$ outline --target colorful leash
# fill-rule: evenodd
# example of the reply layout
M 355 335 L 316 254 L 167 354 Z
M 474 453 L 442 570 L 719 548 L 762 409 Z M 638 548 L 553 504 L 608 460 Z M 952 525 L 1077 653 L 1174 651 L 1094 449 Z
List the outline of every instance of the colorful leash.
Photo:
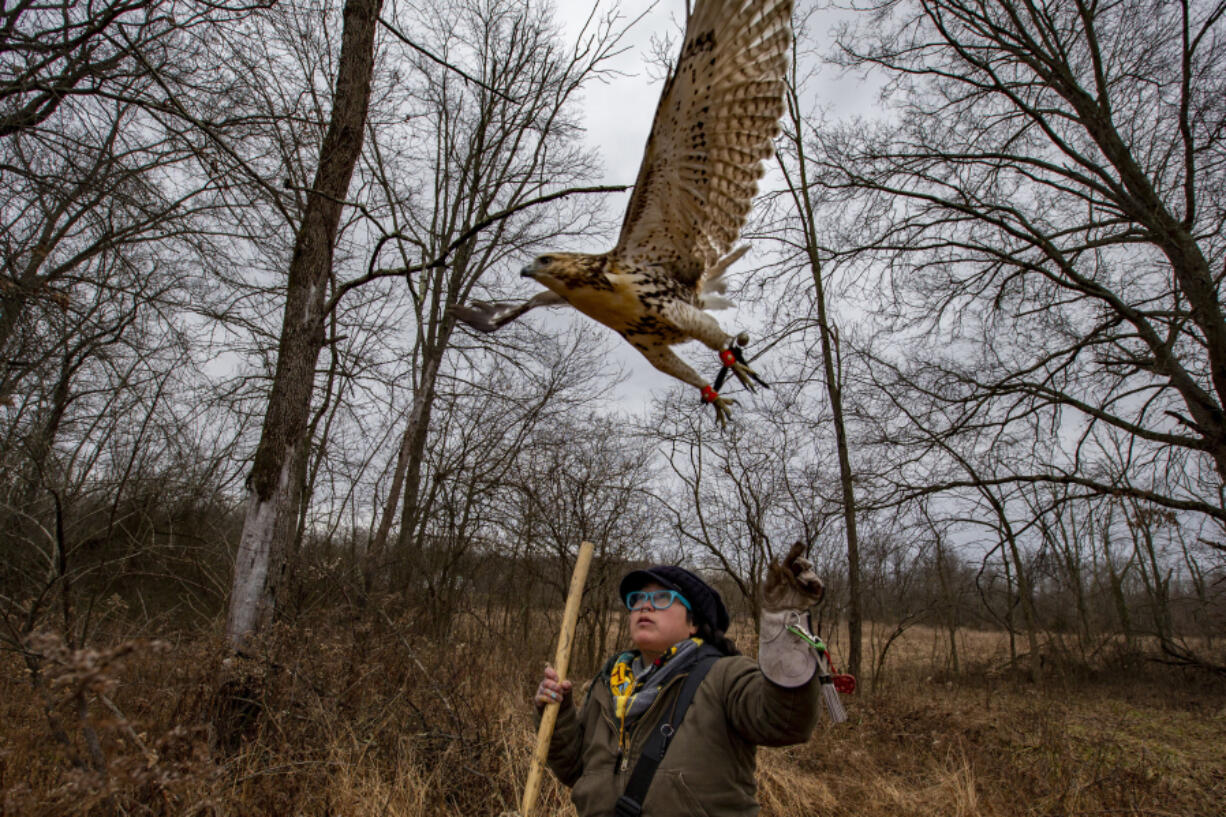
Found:
M 787 626 L 787 630 L 799 637 L 813 648 L 818 658 L 819 679 L 823 697 L 832 721 L 837 724 L 847 720 L 846 710 L 839 698 L 839 694 L 851 695 L 856 689 L 856 678 L 849 674 L 838 673 L 834 666 L 827 647 L 821 639 L 800 626 L 793 624 Z

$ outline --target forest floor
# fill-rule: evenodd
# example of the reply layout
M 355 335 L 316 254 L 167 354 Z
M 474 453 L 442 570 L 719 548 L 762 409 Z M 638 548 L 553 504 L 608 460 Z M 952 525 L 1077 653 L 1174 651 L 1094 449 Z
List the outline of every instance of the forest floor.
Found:
M 277 632 L 259 647 L 263 661 L 229 657 L 217 637 L 187 636 L 168 642 L 119 642 L 91 651 L 60 650 L 53 639 L 39 646 L 49 659 L 36 683 L 19 655 L 0 654 L 0 815 L 256 815 L 340 817 L 493 816 L 515 808 L 535 729 L 527 700 L 549 644 L 524 648 L 495 641 L 453 640 L 442 650 L 405 620 L 353 620 Z M 1147 662 L 1130 670 L 1069 671 L 1050 668 L 1041 684 L 990 668 L 1004 637 L 985 633 L 966 640 L 961 673 L 933 672 L 928 647 L 935 634 L 918 629 L 900 640 L 880 682 L 845 700 L 850 720 L 834 727 L 824 720 L 813 740 L 802 746 L 761 751 L 759 774 L 763 817 L 983 815 L 1221 815 L 1226 799 L 1226 688 L 1211 679 Z M 538 815 L 575 815 L 562 788 L 547 777 Z

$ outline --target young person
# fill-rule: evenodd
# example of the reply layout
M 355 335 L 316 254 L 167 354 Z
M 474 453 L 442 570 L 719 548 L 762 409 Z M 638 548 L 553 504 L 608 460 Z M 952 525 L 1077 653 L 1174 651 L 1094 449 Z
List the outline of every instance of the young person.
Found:
M 797 543 L 782 564 L 772 563 L 763 590 L 763 607 L 759 661 L 740 654 L 725 635 L 730 617 L 718 592 L 693 573 L 678 566 L 660 565 L 627 574 L 618 590 L 627 607 L 633 649 L 611 657 L 593 683 L 581 707 L 574 706 L 571 681 L 559 681 L 553 669 L 547 669 L 533 700 L 539 712 L 552 700 L 561 704 L 547 762 L 560 781 L 570 787 L 579 817 L 750 817 L 758 813 L 755 778 L 756 746 L 785 746 L 806 741 L 815 726 L 820 701 L 815 658 L 800 638 L 787 630 L 788 623 L 807 623 L 807 609 L 821 599 L 823 587 Z M 680 719 L 676 717 L 688 677 L 700 667 L 705 669 Z M 638 765 L 644 755 L 659 761 L 653 772 L 645 775 Z M 662 737 L 668 736 L 660 759 Z

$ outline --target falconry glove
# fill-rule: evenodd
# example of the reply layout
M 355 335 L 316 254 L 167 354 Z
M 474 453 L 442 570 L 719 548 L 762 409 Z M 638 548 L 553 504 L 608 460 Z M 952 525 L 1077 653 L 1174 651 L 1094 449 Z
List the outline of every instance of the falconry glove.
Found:
M 820 602 L 825 588 L 816 574 L 810 561 L 802 556 L 803 545 L 797 541 L 781 564 L 772 559 L 762 590 L 763 601 L 760 628 L 759 665 L 767 679 L 780 686 L 788 688 L 799 687 L 809 682 L 818 667 L 818 656 L 808 643 L 788 628 L 809 632 L 809 608 Z

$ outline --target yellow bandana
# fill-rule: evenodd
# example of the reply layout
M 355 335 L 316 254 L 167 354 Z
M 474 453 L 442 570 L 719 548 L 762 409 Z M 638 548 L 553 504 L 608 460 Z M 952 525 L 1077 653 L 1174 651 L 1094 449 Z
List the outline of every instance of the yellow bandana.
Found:
M 684 669 L 688 662 L 683 661 L 673 664 L 672 659 L 680 653 L 687 653 L 704 643 L 698 638 L 688 638 L 673 646 L 648 666 L 642 666 L 642 658 L 638 652 L 626 652 L 619 655 L 610 672 L 609 683 L 614 705 L 614 714 L 619 726 L 619 751 L 624 754 L 628 748 L 628 730 L 640 714 L 648 709 L 660 690 L 675 673 Z M 641 666 L 637 678 L 634 669 L 636 662 Z

